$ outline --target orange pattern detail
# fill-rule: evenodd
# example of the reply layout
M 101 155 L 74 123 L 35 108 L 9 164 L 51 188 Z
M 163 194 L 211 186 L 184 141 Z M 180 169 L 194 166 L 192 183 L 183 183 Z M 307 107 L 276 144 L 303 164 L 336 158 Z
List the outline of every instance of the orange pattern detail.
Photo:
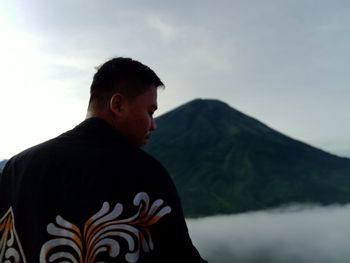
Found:
M 126 261 L 130 263 L 137 263 L 141 250 L 145 252 L 149 252 L 154 249 L 153 243 L 150 230 L 150 226 L 159 221 L 162 217 L 171 212 L 170 206 L 163 206 L 163 200 L 159 199 L 155 201 L 150 205 L 150 199 L 147 193 L 141 192 L 136 195 L 133 202 L 138 209 L 137 213 L 133 216 L 128 218 L 119 218 L 123 212 L 123 205 L 118 202 L 112 210 L 108 202 L 104 202 L 100 210 L 85 222 L 82 233 L 77 226 L 67 221 L 60 216 L 56 216 L 56 224 L 51 223 L 46 227 L 49 234 L 55 237 L 44 244 L 41 249 L 40 258 L 40 263 L 55 262 L 64 262 L 91 263 L 96 262 L 96 258 L 102 253 L 108 253 L 109 258 L 115 258 L 123 252 Z M 122 251 L 119 243 L 123 239 L 127 245 L 127 251 Z
M 15 222 L 12 207 L 10 207 L 3 217 L 0 220 L 0 263 L 26 263 L 26 261 L 21 244 L 16 231 L 15 226 Z

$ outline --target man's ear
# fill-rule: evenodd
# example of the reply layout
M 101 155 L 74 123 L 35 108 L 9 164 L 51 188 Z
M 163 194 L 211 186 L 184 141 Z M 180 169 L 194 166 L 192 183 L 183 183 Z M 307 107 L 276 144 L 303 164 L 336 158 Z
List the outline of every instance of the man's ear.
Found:
M 119 115 L 123 112 L 125 104 L 125 99 L 123 95 L 119 93 L 114 93 L 110 99 L 109 104 L 110 111 L 114 114 L 118 116 Z

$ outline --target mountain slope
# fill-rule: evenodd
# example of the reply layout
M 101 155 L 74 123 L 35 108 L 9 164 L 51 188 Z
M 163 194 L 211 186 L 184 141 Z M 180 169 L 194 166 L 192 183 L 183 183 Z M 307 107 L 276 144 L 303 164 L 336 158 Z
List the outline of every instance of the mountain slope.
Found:
M 346 158 L 340 158 L 290 138 L 271 129 L 262 123 L 230 107 L 226 104 L 216 100 L 203 100 L 197 99 L 186 104 L 156 119 L 158 128 L 154 133 L 150 142 L 144 149 L 157 158 L 167 167 L 177 186 L 183 201 L 184 209 L 187 216 L 199 216 L 223 213 L 233 213 L 266 208 L 292 202 L 314 202 L 326 204 L 337 202 L 343 203 L 350 201 L 350 160 Z
M 7 160 L 4 160 L 0 161 L 0 172 L 1 172 L 6 164 Z

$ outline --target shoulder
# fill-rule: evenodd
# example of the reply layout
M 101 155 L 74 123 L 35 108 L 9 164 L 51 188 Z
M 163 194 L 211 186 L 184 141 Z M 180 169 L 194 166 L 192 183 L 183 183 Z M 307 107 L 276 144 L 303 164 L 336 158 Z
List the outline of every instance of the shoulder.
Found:
M 137 153 L 138 157 L 144 161 L 147 164 L 152 167 L 156 169 L 160 169 L 161 170 L 166 171 L 165 167 L 154 157 L 148 153 L 141 149 L 137 149 Z
M 123 165 L 128 172 L 127 174 L 133 174 L 137 176 L 138 180 L 146 185 L 152 184 L 152 188 L 159 187 L 163 187 L 166 185 L 172 184 L 171 178 L 166 168 L 155 158 L 143 150 L 139 148 L 128 148 L 124 153 L 123 159 L 126 161 L 127 165 Z
M 49 157 L 49 152 L 54 148 L 57 143 L 54 141 L 57 139 L 51 139 L 49 140 L 44 142 L 26 149 L 10 158 L 7 163 L 6 166 L 10 166 L 10 167 L 15 164 L 22 164 L 28 161 L 32 162 L 38 159 L 44 159 Z

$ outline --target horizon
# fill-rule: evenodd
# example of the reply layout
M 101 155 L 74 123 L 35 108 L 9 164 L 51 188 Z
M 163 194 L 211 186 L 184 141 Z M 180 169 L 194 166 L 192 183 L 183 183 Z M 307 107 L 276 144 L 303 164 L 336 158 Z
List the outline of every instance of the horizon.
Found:
M 295 138 L 286 134 L 283 133 L 277 129 L 274 128 L 269 125 L 263 121 L 258 119 L 255 117 L 247 114 L 243 112 L 238 109 L 233 107 L 228 103 L 222 100 L 214 98 L 195 98 L 176 106 L 176 107 L 169 110 L 156 117 L 156 119 L 160 117 L 177 109 L 178 108 L 195 101 L 197 100 L 210 101 L 214 101 L 222 103 L 229 106 L 231 109 L 239 112 L 250 118 L 252 118 L 257 121 L 278 132 L 281 133 L 291 139 L 298 141 L 302 143 L 318 149 L 319 150 L 324 151 L 340 158 L 346 158 L 350 160 L 350 154 L 349 152 L 349 156 L 342 156 L 332 152 L 328 151 L 317 146 L 301 140 L 299 138 Z M 8 157 L 8 158 L 0 156 L 0 161 L 4 161 L 9 160 L 12 156 Z M 35 144 L 30 146 L 28 147 L 31 147 L 37 145 Z M 22 151 L 26 149 L 27 148 L 23 148 Z M 49 137 L 48 140 L 51 139 Z M 55 136 L 52 138 L 57 137 Z M 20 153 L 21 151 L 17 152 Z M 56 135 L 58 136 L 59 134 Z

